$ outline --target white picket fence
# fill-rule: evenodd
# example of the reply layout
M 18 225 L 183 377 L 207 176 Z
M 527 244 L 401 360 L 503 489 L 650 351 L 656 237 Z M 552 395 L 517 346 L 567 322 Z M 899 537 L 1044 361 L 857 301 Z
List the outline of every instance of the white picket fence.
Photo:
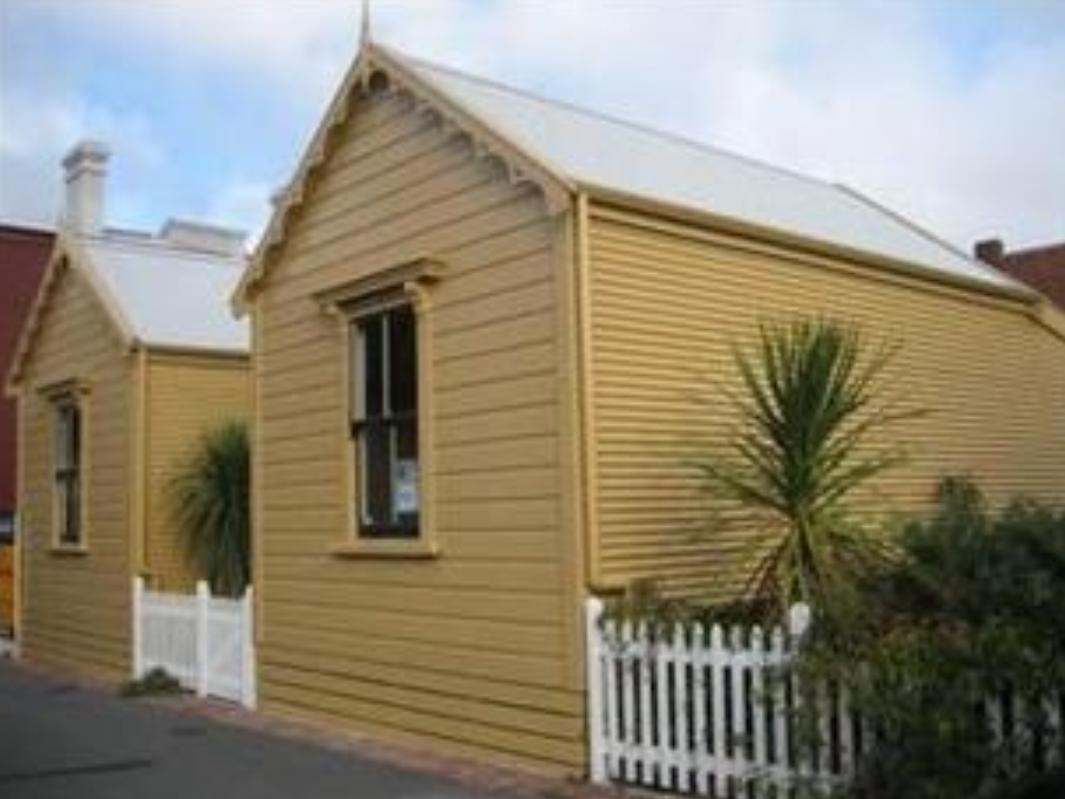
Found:
M 590 778 L 595 782 L 615 781 L 663 790 L 719 797 L 762 796 L 792 797 L 799 786 L 812 783 L 824 786 L 846 779 L 873 740 L 873 734 L 851 710 L 843 691 L 798 685 L 797 678 L 784 669 L 809 622 L 809 609 L 796 605 L 789 620 L 789 630 L 692 625 L 664 631 L 603 618 L 602 602 L 592 597 L 586 604 Z M 986 702 L 987 715 L 995 733 L 1008 739 L 1016 733 L 1021 709 L 1016 699 L 997 697 Z M 1062 755 L 1061 723 L 1064 695 L 1047 704 L 1050 734 L 1037 743 L 1046 763 Z M 797 731 L 795 719 L 799 701 L 814 701 L 816 730 Z M 799 745 L 801 734 L 807 736 L 804 747 Z
M 182 686 L 202 696 L 213 696 L 239 702 L 248 708 L 255 706 L 255 660 L 253 630 L 253 590 L 249 585 L 243 597 L 236 599 L 211 596 L 207 584 L 200 580 L 193 595 L 156 592 L 146 589 L 142 577 L 134 577 L 133 585 L 133 675 L 136 680 L 154 668 L 161 668 L 179 680 Z

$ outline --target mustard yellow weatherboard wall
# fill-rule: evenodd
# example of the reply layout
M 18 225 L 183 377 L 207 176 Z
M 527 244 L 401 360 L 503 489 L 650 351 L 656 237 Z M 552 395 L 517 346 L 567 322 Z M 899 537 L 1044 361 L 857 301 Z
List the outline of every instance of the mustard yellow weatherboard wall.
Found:
M 251 398 L 245 324 L 232 320 L 225 299 L 239 276 L 242 262 L 238 233 L 172 221 L 159 236 L 83 227 L 99 217 L 79 217 L 78 212 L 98 201 L 76 164 L 101 157 L 101 146 L 85 142 L 72 152 L 68 194 L 89 193 L 71 205 L 20 340 L 5 388 L 18 398 L 19 426 L 20 572 L 18 634 L 27 659 L 112 680 L 127 678 L 131 661 L 131 577 L 144 574 L 153 588 L 188 590 L 193 577 L 182 556 L 167 494 L 175 469 L 190 456 L 204 432 L 225 419 L 246 419 Z M 78 468 L 80 534 L 62 541 L 58 470 L 75 462 Z M 80 436 L 61 438 L 60 408 L 70 406 L 80 411 Z M 79 440 L 80 457 L 68 457 L 60 441 Z
M 20 579 L 21 603 L 18 629 L 23 655 L 30 660 L 79 671 L 107 679 L 116 679 L 126 675 L 130 656 L 129 625 L 130 588 L 129 499 L 133 476 L 130 463 L 131 419 L 136 363 L 126 355 L 124 342 L 82 274 L 73 272 L 59 261 L 53 294 L 43 312 L 36 340 L 19 383 L 19 493 L 21 512 L 22 559 Z M 84 547 L 67 549 L 57 545 L 54 529 L 53 486 L 53 401 L 41 390 L 76 381 L 83 405 L 86 455 Z
M 543 197 L 534 186 L 511 184 L 499 162 L 478 157 L 469 138 L 447 129 L 439 116 L 404 94 L 384 92 L 378 98 L 357 100 L 350 120 L 334 133 L 335 145 L 255 296 L 257 577 L 260 588 L 259 703 L 264 710 L 339 720 L 394 737 L 427 736 L 454 749 L 580 770 L 583 733 L 577 618 L 576 534 L 564 503 L 568 476 L 564 415 L 569 407 L 571 372 L 560 335 L 558 267 L 568 246 L 566 221 L 546 216 Z M 443 263 L 443 277 L 429 289 L 424 319 L 431 330 L 431 426 L 435 515 L 436 556 L 420 558 L 361 557 L 344 546 L 349 542 L 347 328 L 315 295 L 429 254 Z
M 890 377 L 896 387 L 936 412 L 902 431 L 915 450 L 910 468 L 883 482 L 869 507 L 913 507 L 924 502 L 941 473 L 970 472 L 999 497 L 1020 490 L 1060 499 L 1065 478 L 1065 430 L 1053 407 L 1065 401 L 1065 324 L 1033 297 L 882 210 L 825 184 L 788 178 L 780 192 L 807 193 L 840 217 L 808 218 L 802 205 L 772 195 L 776 172 L 476 79 L 367 43 L 349 72 L 283 196 L 234 300 L 253 317 L 254 523 L 260 707 L 553 772 L 580 773 L 585 755 L 581 601 L 589 592 L 621 587 L 635 577 L 660 577 L 676 590 L 705 591 L 711 575 L 727 573 L 738 545 L 693 538 L 703 507 L 688 460 L 721 437 L 728 414 L 696 403 L 692 391 L 733 380 L 730 347 L 752 341 L 758 320 L 824 312 L 861 322 L 871 334 L 902 338 L 906 348 Z M 416 541 L 367 541 L 356 536 L 358 468 L 351 440 L 352 398 L 363 390 L 351 343 L 351 309 L 387 295 L 411 297 L 418 320 L 423 537 Z M 709 214 L 620 198 L 587 177 L 629 174 L 601 154 L 623 149 L 632 179 L 653 186 L 659 178 L 643 161 L 670 147 L 697 165 L 706 157 L 742 191 L 720 199 L 740 205 L 754 188 L 761 206 L 797 223 L 800 235 L 778 235 L 762 225 L 727 225 Z M 867 223 L 886 245 L 885 257 L 857 251 Z
M 657 578 L 673 589 L 706 593 L 734 588 L 738 573 L 728 568 L 730 558 L 750 557 L 741 534 L 708 534 L 706 498 L 699 492 L 694 461 L 710 449 L 723 447 L 735 418 L 721 392 L 740 388 L 731 350 L 756 344 L 758 322 L 823 315 L 857 323 L 873 344 L 896 342 L 902 349 L 884 378 L 886 391 L 927 413 L 892 430 L 891 438 L 907 447 L 910 462 L 878 480 L 875 495 L 865 497 L 866 508 L 882 513 L 927 508 L 936 480 L 945 475 L 969 475 L 997 502 L 1022 494 L 1057 502 L 1065 501 L 1065 337 L 1038 321 L 1029 303 L 903 276 L 861 260 L 800 251 L 766 240 L 593 203 L 590 211 L 589 240 L 592 431 L 596 479 L 593 491 L 598 543 L 596 583 L 601 587 L 620 587 L 637 578 Z

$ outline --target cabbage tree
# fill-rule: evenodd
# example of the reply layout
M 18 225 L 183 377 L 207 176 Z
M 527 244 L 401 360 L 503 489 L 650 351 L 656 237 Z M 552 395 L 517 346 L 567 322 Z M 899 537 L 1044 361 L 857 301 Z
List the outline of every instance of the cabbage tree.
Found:
M 903 409 L 885 397 L 880 380 L 899 348 L 891 343 L 869 347 L 857 327 L 829 320 L 799 319 L 787 324 L 761 324 L 756 346 L 750 351 L 737 349 L 734 357 L 741 379 L 741 390 L 724 392 L 739 418 L 726 449 L 697 463 L 708 491 L 738 506 L 753 550 L 753 566 L 744 598 L 780 619 L 792 604 L 802 601 L 822 609 L 879 548 L 847 511 L 847 500 L 863 485 L 905 459 L 903 451 L 875 436 L 884 428 L 920 412 Z
M 182 537 L 187 558 L 194 568 L 207 579 L 213 593 L 231 596 L 240 595 L 250 580 L 251 562 L 250 535 L 250 463 L 247 423 L 239 421 L 227 421 L 205 433 L 192 454 L 183 465 L 171 484 L 174 516 Z

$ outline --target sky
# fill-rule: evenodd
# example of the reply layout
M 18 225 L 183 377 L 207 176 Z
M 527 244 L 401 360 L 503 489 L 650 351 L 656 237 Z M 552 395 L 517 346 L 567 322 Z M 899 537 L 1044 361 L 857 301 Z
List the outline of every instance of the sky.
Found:
M 1000 235 L 1011 249 L 1065 239 L 1065 0 L 372 0 L 373 37 L 415 55 L 857 188 L 967 250 L 976 239 Z M 113 151 L 108 182 L 107 223 L 156 230 L 169 216 L 196 219 L 261 231 L 269 214 L 269 196 L 290 177 L 358 45 L 360 0 L 0 0 L 0 220 L 52 225 L 59 211 L 62 189 L 59 160 L 75 141 L 86 136 L 106 141 Z

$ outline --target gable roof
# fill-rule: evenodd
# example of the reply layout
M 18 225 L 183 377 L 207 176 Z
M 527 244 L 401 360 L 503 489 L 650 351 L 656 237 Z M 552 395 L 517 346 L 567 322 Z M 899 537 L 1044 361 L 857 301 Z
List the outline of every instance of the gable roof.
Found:
M 594 194 L 601 189 L 730 218 L 919 265 L 957 277 L 969 278 L 1000 286 L 1014 286 L 1013 281 L 846 188 L 672 135 L 535 95 L 391 51 L 410 65 L 419 76 L 515 141 Z
M 100 302 L 120 339 L 131 349 L 143 346 L 244 355 L 249 351 L 248 323 L 233 318 L 226 301 L 241 276 L 246 260 L 241 253 L 221 254 L 177 245 L 149 234 L 110 230 L 96 236 L 84 236 L 61 230 L 24 326 L 7 375 L 7 386 L 11 388 L 20 380 L 51 295 L 60 280 L 64 268 L 79 272 Z
M 157 238 L 106 236 L 83 239 L 87 267 L 92 268 L 125 319 L 134 338 L 144 345 L 240 352 L 247 352 L 249 345 L 248 324 L 234 318 L 229 311 L 227 299 L 240 277 L 245 261 L 242 255 L 222 255 L 173 246 Z
M 1016 295 L 1034 296 L 1026 287 L 848 187 L 805 176 L 663 132 L 548 99 L 486 79 L 412 57 L 373 41 L 363 46 L 274 213 L 273 218 L 233 301 L 239 309 L 250 285 L 262 274 L 266 254 L 281 239 L 289 210 L 301 202 L 309 176 L 324 159 L 329 131 L 346 117 L 351 93 L 364 84 L 373 70 L 382 70 L 422 101 L 433 105 L 460 126 L 476 125 L 472 134 L 480 149 L 519 158 L 518 172 L 528 171 L 528 161 L 540 167 L 539 183 L 611 198 L 622 205 L 644 201 L 679 211 L 695 212 L 907 264 L 927 274 Z

